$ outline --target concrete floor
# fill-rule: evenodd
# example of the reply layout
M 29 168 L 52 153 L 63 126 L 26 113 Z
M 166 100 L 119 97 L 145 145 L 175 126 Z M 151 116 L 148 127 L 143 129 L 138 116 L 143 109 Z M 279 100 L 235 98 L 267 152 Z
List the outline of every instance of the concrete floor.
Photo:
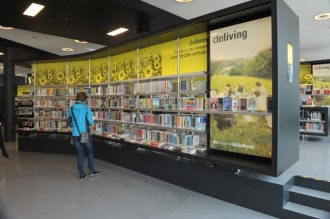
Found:
M 96 169 L 103 171 L 101 175 L 94 177 L 87 177 L 83 182 L 78 179 L 76 163 L 76 157 L 69 155 L 48 154 L 17 151 L 17 143 L 6 143 L 10 159 L 0 158 L 0 219 L 93 219 L 109 218 L 114 219 L 143 219 L 186 219 L 235 219 L 239 218 L 250 219 L 269 219 L 273 217 L 200 194 L 126 169 L 99 160 L 95 160 Z

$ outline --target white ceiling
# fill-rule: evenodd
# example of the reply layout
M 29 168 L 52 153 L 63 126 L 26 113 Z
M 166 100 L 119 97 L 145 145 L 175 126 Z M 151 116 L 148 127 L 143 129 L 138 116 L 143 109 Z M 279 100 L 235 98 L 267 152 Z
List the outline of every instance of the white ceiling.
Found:
M 330 0 L 284 0 L 291 9 L 298 15 L 300 23 L 299 27 L 300 29 L 300 59 L 307 61 L 314 61 L 330 59 L 330 19 L 321 21 L 317 21 L 312 18 L 316 15 L 323 13 L 330 13 Z M 174 0 L 141 0 L 162 9 L 173 13 L 186 19 L 190 19 L 216 11 L 222 8 L 230 7 L 231 6 L 249 1 L 245 0 L 194 0 L 190 3 L 174 3 Z
M 316 21 L 312 18 L 316 15 L 321 13 L 330 12 L 330 0 L 284 0 L 293 11 L 299 16 L 300 24 L 300 59 L 307 61 L 330 60 L 330 19 L 321 21 Z M 0 37 L 6 39 L 13 41 L 56 54 L 61 55 L 77 54 L 87 52 L 101 48 L 105 46 L 91 43 L 83 44 L 78 44 L 74 42 L 74 39 L 70 39 L 42 34 L 18 29 L 10 30 L 0 30 Z M 177 15 L 186 19 L 190 19 L 241 3 L 248 2 L 247 0 L 194 0 L 190 3 L 178 3 L 173 0 L 141 0 L 147 3 Z M 67 47 L 74 48 L 75 52 L 63 52 L 60 48 Z M 18 74 L 29 72 L 29 69 L 17 69 Z M 1 63 L 0 65 L 0 73 L 2 73 Z

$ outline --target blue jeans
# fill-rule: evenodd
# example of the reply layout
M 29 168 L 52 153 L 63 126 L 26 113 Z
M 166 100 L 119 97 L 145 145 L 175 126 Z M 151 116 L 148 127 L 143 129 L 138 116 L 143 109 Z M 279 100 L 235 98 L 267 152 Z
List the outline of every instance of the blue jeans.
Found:
M 85 146 L 87 150 L 88 162 L 89 171 L 92 172 L 94 171 L 94 158 L 92 141 L 91 136 L 88 143 L 80 143 L 80 137 L 78 136 L 73 136 L 77 152 L 77 161 L 79 173 L 80 178 L 81 177 L 85 175 L 84 167 L 83 163 L 84 159 L 84 146 Z

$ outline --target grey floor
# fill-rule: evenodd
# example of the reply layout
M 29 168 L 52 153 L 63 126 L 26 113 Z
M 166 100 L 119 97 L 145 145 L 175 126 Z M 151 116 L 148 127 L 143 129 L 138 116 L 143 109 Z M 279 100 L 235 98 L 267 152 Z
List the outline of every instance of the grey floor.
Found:
M 103 171 L 102 175 L 91 178 L 87 177 L 83 182 L 77 178 L 76 161 L 75 156 L 24 152 L 18 152 L 16 143 L 7 143 L 10 159 L 0 158 L 0 219 L 59 219 L 92 219 L 106 218 L 121 219 L 137 218 L 150 219 L 183 219 L 187 218 L 192 219 L 228 219 L 234 218 L 255 219 L 265 219 L 273 217 L 200 194 L 111 164 L 100 160 L 95 160 L 96 168 Z M 279 177 L 271 178 L 280 181 L 285 180 L 296 174 L 323 179 L 330 180 L 330 147 L 328 138 L 316 138 L 300 142 L 300 160 L 287 171 Z

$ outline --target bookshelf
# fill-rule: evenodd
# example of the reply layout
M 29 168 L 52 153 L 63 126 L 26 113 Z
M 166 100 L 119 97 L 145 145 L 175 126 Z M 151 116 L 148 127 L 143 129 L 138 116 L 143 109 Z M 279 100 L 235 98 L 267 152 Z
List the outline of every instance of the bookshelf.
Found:
M 184 25 L 113 45 L 103 49 L 89 53 L 52 59 L 28 60 L 23 61 L 32 65 L 32 81 L 36 84 L 50 85 L 47 89 L 59 90 L 52 95 L 39 95 L 36 90 L 32 98 L 34 102 L 32 121 L 41 122 L 39 126 L 50 123 L 43 121 L 56 121 L 65 122 L 63 116 L 68 107 L 74 102 L 75 93 L 81 89 L 87 92 L 96 123 L 92 130 L 96 146 L 100 138 L 107 145 L 117 141 L 121 146 L 133 145 L 137 148 L 143 148 L 181 156 L 201 156 L 198 151 L 205 152 L 206 162 L 213 156 L 220 160 L 219 165 L 277 176 L 298 160 L 299 144 L 298 127 L 299 115 L 298 111 L 299 101 L 299 74 L 295 71 L 293 82 L 288 83 L 288 74 L 279 74 L 288 70 L 288 59 L 284 57 L 288 48 L 287 41 L 293 46 L 294 59 L 290 66 L 299 64 L 298 20 L 282 1 L 266 1 L 262 2 L 250 2 L 244 6 L 230 8 L 228 13 L 218 12 L 197 20 L 189 21 Z M 268 46 L 249 57 L 233 59 L 230 54 L 239 54 L 234 49 L 240 42 L 242 48 L 247 48 L 244 43 L 251 45 L 251 42 L 240 38 L 220 42 L 220 35 L 235 32 L 237 25 L 246 27 L 250 39 L 257 46 L 262 45 L 259 41 L 260 37 L 253 37 L 254 30 L 259 30 L 259 24 L 268 29 L 269 37 L 264 37 Z M 224 60 L 214 59 L 210 56 L 212 48 L 225 54 Z M 60 125 L 53 125 L 62 129 L 44 127 L 45 132 L 52 131 L 63 132 L 70 131 Z M 257 80 L 266 88 L 267 94 L 255 92 Z M 228 95 L 224 89 L 229 82 L 233 91 Z M 260 64 L 258 56 L 267 56 L 267 62 Z M 228 44 L 228 52 L 217 48 Z M 242 81 L 246 89 L 235 89 Z M 259 69 L 258 66 L 267 66 L 267 69 Z M 40 130 L 31 127 L 31 132 Z M 36 151 L 45 150 L 36 146 Z M 243 22 L 253 22 L 244 26 Z M 210 37 L 211 30 L 215 37 Z M 213 97 L 213 90 L 218 90 Z M 227 106 L 220 109 L 220 104 Z M 241 67 L 249 64 L 249 68 Z M 22 143 L 21 150 L 26 146 Z M 36 142 L 42 139 L 34 138 Z M 49 144 L 49 151 L 53 149 Z
M 16 96 L 19 106 L 29 103 L 28 110 L 31 116 L 29 120 L 33 122 L 30 126 L 20 127 L 25 130 L 42 131 L 70 132 L 70 128 L 66 127 L 66 117 L 68 108 L 75 102 L 75 96 L 78 91 L 85 91 L 88 95 L 88 103 L 92 110 L 95 121 L 92 131 L 93 135 L 106 137 L 110 139 L 124 139 L 128 142 L 184 152 L 193 154 L 198 151 L 206 152 L 206 130 L 208 108 L 209 104 L 206 91 L 207 77 L 207 72 L 195 72 L 197 73 L 176 74 L 164 77 L 155 77 L 139 79 L 132 79 L 106 83 L 92 84 L 84 84 L 34 86 L 30 87 L 29 96 Z M 25 109 L 21 107 L 19 113 L 23 114 Z
M 23 128 L 25 127 L 30 128 L 34 127 L 34 118 L 33 97 L 31 96 L 22 96 L 18 97 L 19 96 L 15 97 L 15 113 L 17 121 L 18 127 Z
M 303 135 L 324 136 L 328 136 L 329 134 L 329 108 L 327 107 L 300 107 L 300 134 Z
M 181 151 L 185 153 L 196 153 L 198 147 L 200 151 L 206 151 L 206 137 L 207 109 L 208 104 L 207 100 L 206 83 L 207 74 L 203 72 L 196 73 L 178 74 L 162 77 L 141 78 L 134 80 L 127 80 L 100 85 L 91 89 L 89 97 L 89 102 L 92 109 L 95 120 L 95 125 L 93 128 L 93 135 L 106 137 L 110 139 L 124 139 L 128 142 L 171 150 Z

